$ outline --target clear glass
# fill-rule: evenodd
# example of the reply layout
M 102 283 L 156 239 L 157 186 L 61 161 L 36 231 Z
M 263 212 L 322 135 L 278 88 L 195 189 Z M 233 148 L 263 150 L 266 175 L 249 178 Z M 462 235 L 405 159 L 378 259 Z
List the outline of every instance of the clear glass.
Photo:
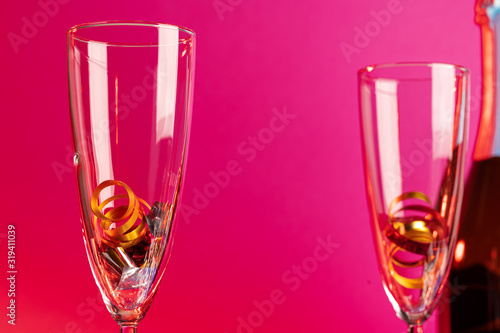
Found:
M 359 72 L 359 89 L 363 151 L 367 195 L 371 218 L 371 225 L 379 267 L 385 291 L 398 316 L 408 324 L 410 332 L 422 332 L 422 324 L 432 314 L 449 273 L 450 265 L 455 246 L 458 229 L 459 215 L 464 185 L 464 166 L 468 132 L 469 73 L 466 69 L 452 64 L 391 64 L 366 67 Z
M 77 177 L 85 246 L 92 271 L 108 310 L 124 332 L 135 332 L 137 325 L 150 307 L 170 254 L 187 155 L 192 109 L 195 51 L 195 36 L 192 31 L 177 26 L 150 22 L 132 22 L 118 21 L 78 25 L 68 30 L 68 62 L 71 121 L 75 154 L 74 161 Z

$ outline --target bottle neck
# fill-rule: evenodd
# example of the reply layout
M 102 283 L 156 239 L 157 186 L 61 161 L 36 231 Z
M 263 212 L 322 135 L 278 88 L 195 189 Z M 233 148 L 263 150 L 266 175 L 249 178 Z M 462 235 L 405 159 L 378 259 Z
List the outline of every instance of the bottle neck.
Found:
M 476 22 L 480 25 L 481 31 L 482 57 L 482 99 L 481 114 L 478 133 L 474 153 L 474 160 L 479 161 L 500 155 L 500 120 L 500 110 L 496 110 L 500 105 L 500 91 L 497 87 L 496 81 L 500 76 L 498 72 L 499 67 L 496 61 L 500 46 L 497 19 L 500 15 L 500 1 L 496 0 L 478 0 L 476 4 Z

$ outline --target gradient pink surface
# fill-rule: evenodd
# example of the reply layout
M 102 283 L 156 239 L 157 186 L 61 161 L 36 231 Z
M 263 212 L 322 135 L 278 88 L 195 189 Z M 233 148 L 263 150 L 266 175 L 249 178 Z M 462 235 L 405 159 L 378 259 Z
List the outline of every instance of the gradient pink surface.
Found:
M 255 0 L 161 1 L 30 0 L 19 2 L 4 1 L 0 15 L 1 84 L 0 95 L 3 119 L 0 123 L 1 182 L 0 263 L 4 278 L 0 286 L 1 332 L 44 332 L 51 333 L 118 332 L 118 326 L 103 307 L 84 252 L 71 148 L 71 140 L 67 92 L 66 29 L 77 23 L 115 19 L 136 19 L 185 25 L 197 32 L 197 62 L 192 134 L 185 187 L 172 256 L 155 301 L 139 328 L 139 332 L 210 332 L 233 333 L 297 332 L 405 332 L 405 324 L 396 317 L 381 285 L 369 226 L 362 167 L 357 94 L 357 70 L 368 64 L 401 61 L 433 61 L 457 63 L 471 69 L 471 148 L 474 144 L 479 116 L 480 80 L 480 33 L 474 21 L 474 1 L 435 1 L 385 0 L 292 2 Z M 16 226 L 16 326 L 7 324 L 7 225 Z M 238 166 L 228 182 L 216 182 L 217 175 L 229 167 Z M 437 332 L 437 320 L 435 315 L 423 326 L 430 333 Z

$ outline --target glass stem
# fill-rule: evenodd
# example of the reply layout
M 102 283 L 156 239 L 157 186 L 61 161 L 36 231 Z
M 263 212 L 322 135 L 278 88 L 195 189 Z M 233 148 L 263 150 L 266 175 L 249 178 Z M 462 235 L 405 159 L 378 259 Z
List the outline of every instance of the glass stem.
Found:
M 408 333 L 423 333 L 423 329 L 422 325 L 409 325 L 408 329 Z
M 120 325 L 120 333 L 137 333 L 137 328 L 136 326 Z

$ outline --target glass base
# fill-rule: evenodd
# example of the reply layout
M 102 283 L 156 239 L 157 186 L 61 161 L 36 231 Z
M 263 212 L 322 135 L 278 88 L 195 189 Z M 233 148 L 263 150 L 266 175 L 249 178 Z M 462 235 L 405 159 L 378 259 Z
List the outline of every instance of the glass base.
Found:
M 410 325 L 408 328 L 408 333 L 423 333 L 423 329 L 422 325 Z
M 124 325 L 120 325 L 120 333 L 137 333 L 137 326 Z

